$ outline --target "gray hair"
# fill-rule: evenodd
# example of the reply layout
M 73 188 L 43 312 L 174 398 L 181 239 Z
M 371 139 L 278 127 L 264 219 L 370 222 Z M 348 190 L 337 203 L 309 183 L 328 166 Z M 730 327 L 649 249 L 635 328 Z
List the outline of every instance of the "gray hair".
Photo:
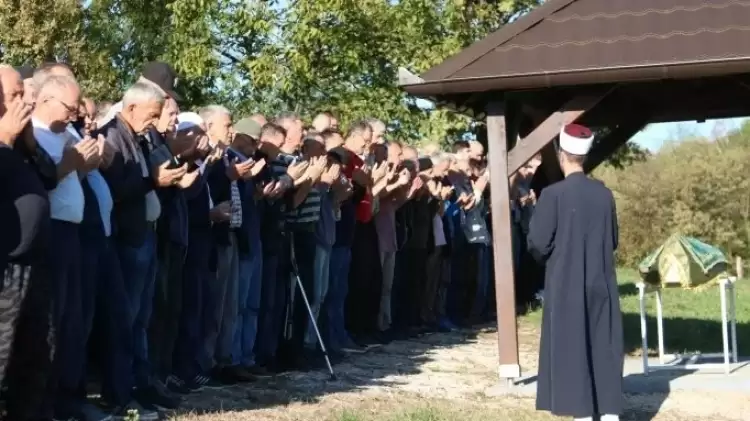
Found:
M 385 123 L 382 121 L 376 118 L 370 118 L 365 121 L 372 127 L 374 131 L 376 127 L 381 127 L 385 132 L 386 127 Z
M 78 82 L 73 77 L 60 75 L 51 75 L 41 80 L 41 84 L 36 85 L 37 96 L 44 92 L 54 89 L 64 89 L 71 88 L 80 89 Z
M 437 152 L 429 156 L 432 162 L 433 166 L 436 166 L 443 163 L 443 162 L 447 161 L 451 162 L 452 156 L 453 155 L 442 152 Z
M 166 98 L 163 90 L 154 84 L 138 81 L 129 87 L 124 93 L 122 101 L 123 107 L 130 105 L 147 103 L 150 102 L 157 102 L 162 105 L 164 104 Z
M 207 122 L 215 117 L 219 115 L 225 115 L 230 117 L 231 120 L 232 115 L 231 111 L 225 107 L 220 105 L 209 105 L 199 109 L 198 113 L 203 120 L 203 121 Z

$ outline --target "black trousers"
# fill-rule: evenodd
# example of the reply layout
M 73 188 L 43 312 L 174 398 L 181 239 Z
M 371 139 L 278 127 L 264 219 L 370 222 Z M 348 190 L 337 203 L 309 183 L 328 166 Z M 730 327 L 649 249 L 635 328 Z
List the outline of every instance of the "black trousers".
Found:
M 156 283 L 154 292 L 153 313 L 149 330 L 149 347 L 151 363 L 156 375 L 163 379 L 170 374 L 174 374 L 173 359 L 174 352 L 179 333 L 183 299 L 183 271 L 186 254 L 186 248 L 170 241 L 164 241 L 157 246 L 158 265 Z
M 51 407 L 43 405 L 47 396 L 46 387 L 51 368 L 51 356 L 54 340 L 50 322 L 51 300 L 51 284 L 43 266 L 30 267 L 17 265 L 9 265 L 3 275 L 3 284 L 0 288 L 0 324 L 2 328 L 2 340 L 0 354 L 0 362 L 5 374 L 2 385 L 8 388 L 3 397 L 6 402 L 7 419 L 20 421 L 44 419 L 51 416 Z M 14 323 L 15 331 L 11 330 Z
M 382 281 L 382 271 L 380 259 L 377 234 L 374 222 L 365 223 L 356 223 L 355 234 L 349 276 L 349 288 L 345 308 L 345 314 L 347 330 L 354 334 L 366 334 L 379 331 L 377 321 L 380 308 Z
M 400 329 L 417 326 L 422 323 L 420 312 L 420 298 L 424 290 L 427 273 L 427 266 L 428 248 L 405 248 L 397 252 L 396 261 L 396 274 L 393 287 L 392 300 L 393 326 Z

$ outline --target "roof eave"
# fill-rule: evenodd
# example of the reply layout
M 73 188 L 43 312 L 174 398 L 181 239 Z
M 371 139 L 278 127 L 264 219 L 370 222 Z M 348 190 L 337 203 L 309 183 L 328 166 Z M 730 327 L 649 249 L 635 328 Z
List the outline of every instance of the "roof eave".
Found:
M 514 91 L 558 87 L 566 87 L 614 83 L 642 82 L 669 79 L 690 79 L 750 73 L 750 57 L 731 58 L 711 61 L 612 68 L 586 69 L 573 71 L 504 76 L 495 76 L 472 78 L 448 79 L 399 84 L 409 94 L 423 98 L 430 98 L 453 94 L 493 91 Z

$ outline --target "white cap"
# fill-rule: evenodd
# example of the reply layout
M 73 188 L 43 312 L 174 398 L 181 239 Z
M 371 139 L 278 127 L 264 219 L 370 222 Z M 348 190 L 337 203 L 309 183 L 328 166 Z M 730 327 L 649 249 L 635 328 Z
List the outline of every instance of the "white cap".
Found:
M 183 112 L 178 115 L 178 123 L 175 131 L 180 131 L 188 129 L 196 126 L 201 127 L 204 125 L 204 121 L 197 113 L 193 112 Z
M 561 150 L 573 155 L 585 156 L 589 152 L 594 140 L 594 134 L 590 129 L 584 126 L 576 124 L 569 124 L 562 127 L 559 136 L 559 145 Z

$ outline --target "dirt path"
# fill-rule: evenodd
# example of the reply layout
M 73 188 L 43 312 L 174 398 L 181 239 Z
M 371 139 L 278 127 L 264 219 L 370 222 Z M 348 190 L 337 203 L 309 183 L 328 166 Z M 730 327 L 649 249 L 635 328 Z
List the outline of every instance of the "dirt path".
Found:
M 457 419 L 474 419 L 466 414 L 475 414 L 477 419 L 518 420 L 551 420 L 556 419 L 534 411 L 534 401 L 532 396 L 493 396 L 486 393 L 496 385 L 496 333 L 487 331 L 426 335 L 414 340 L 393 343 L 337 365 L 338 380 L 332 382 L 324 372 L 294 373 L 250 385 L 205 392 L 189 397 L 187 403 L 188 411 L 178 419 L 226 420 L 338 420 L 347 410 L 372 414 L 395 412 L 402 408 L 431 406 L 462 413 Z M 738 395 L 674 392 L 669 397 L 656 395 L 635 395 L 626 397 L 627 411 L 622 420 L 667 421 L 696 421 L 701 420 L 730 421 L 747 419 L 750 409 L 750 400 L 747 395 Z M 538 334 L 533 329 L 522 324 L 519 333 L 522 366 L 525 372 L 535 372 Z

